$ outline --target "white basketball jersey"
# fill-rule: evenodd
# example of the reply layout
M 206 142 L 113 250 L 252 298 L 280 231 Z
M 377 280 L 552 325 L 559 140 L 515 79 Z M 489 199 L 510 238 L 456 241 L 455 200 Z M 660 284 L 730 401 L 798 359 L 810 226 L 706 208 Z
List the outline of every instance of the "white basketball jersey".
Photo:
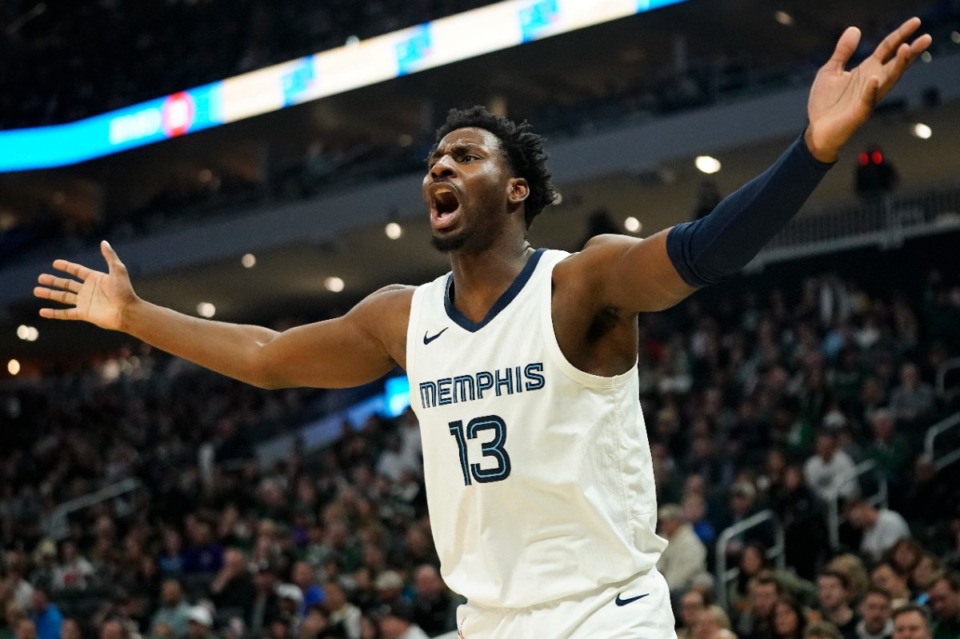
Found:
M 522 272 L 480 323 L 473 323 L 452 306 L 449 274 L 420 287 L 414 292 L 407 335 L 407 364 L 413 408 L 419 418 L 423 444 L 425 478 L 432 529 L 445 582 L 475 605 L 519 609 L 585 593 L 653 568 L 667 543 L 655 534 L 656 498 L 650 451 L 640 406 L 636 368 L 616 377 L 593 376 L 574 367 L 562 355 L 554 333 L 551 314 L 552 270 L 568 253 L 541 250 L 532 255 Z

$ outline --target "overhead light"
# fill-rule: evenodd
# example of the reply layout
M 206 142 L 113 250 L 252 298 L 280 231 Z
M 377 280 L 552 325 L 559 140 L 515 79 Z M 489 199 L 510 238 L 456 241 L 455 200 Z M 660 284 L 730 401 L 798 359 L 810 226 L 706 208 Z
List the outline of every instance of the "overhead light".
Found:
M 21 368 L 19 361 L 15 359 L 11 359 L 8 363 L 7 368 L 9 375 L 16 376 L 20 372 Z
M 956 31 L 952 31 L 950 36 L 952 41 L 956 44 L 960 44 L 960 32 Z
M 927 125 L 923 123 L 915 123 L 911 128 L 911 132 L 915 137 L 926 140 L 932 138 L 932 129 Z
M 355 35 L 350 35 L 345 42 L 346 46 L 355 46 L 360 43 L 360 39 Z
M 714 174 L 720 171 L 722 167 L 720 161 L 711 156 L 703 155 L 697 157 L 695 161 L 695 165 L 697 169 L 706 174 Z
M 631 216 L 626 218 L 624 222 L 624 226 L 627 231 L 631 233 L 635 233 L 639 232 L 642 228 L 642 223 L 635 217 Z
M 201 317 L 208 318 L 213 318 L 216 313 L 216 309 L 214 304 L 207 302 L 202 302 L 197 305 L 197 312 Z
M 251 252 L 246 254 L 241 257 L 241 262 L 244 267 L 249 269 L 254 267 L 256 264 L 256 258 Z
M 38 339 L 39 333 L 35 327 L 27 325 L 19 325 L 16 333 L 18 338 L 24 341 L 34 342 Z
M 329 291 L 336 293 L 338 293 L 344 290 L 345 284 L 341 278 L 333 276 L 325 279 L 324 284 L 325 288 Z
M 402 227 L 399 223 L 395 222 L 389 222 L 385 227 L 384 231 L 387 237 L 392 240 L 398 240 L 402 235 L 403 231 Z
M 928 63 L 932 61 L 932 54 L 928 51 L 924 51 L 921 55 L 921 59 L 924 63 Z
M 781 10 L 779 10 L 774 13 L 775 20 L 779 23 L 784 26 L 793 26 L 794 20 L 792 16 L 786 12 Z

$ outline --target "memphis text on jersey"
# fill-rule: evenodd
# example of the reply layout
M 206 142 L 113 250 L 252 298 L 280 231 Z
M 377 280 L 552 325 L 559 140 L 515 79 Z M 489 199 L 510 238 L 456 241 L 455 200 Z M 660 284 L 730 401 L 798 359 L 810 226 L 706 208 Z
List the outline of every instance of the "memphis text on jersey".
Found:
M 442 378 L 432 381 L 420 382 L 419 389 L 421 403 L 424 409 L 447 405 L 480 400 L 492 396 L 499 397 L 540 390 L 545 386 L 544 365 L 538 362 L 506 368 Z

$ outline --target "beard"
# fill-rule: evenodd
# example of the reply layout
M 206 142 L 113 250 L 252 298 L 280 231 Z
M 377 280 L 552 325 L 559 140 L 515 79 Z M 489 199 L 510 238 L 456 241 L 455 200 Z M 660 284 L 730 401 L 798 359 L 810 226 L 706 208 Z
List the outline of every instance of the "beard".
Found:
M 462 249 L 466 245 L 468 238 L 467 234 L 459 233 L 445 237 L 441 237 L 434 235 L 431 238 L 431 245 L 437 250 L 442 253 L 448 253 Z

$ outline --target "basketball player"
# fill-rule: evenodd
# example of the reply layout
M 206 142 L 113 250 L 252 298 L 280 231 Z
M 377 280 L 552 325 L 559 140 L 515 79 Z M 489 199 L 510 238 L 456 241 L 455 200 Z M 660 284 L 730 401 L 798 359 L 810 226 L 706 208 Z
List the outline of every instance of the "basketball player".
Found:
M 539 135 L 479 108 L 453 112 L 438 133 L 422 188 L 435 246 L 449 255 L 452 272 L 420 287 L 389 286 L 371 294 L 343 317 L 283 331 L 203 320 L 151 304 L 135 295 L 124 265 L 106 241 L 101 245 L 108 273 L 58 259 L 53 266 L 73 277 L 41 274 L 35 296 L 67 305 L 61 309 L 41 309 L 44 318 L 85 321 L 130 335 L 226 375 L 265 388 L 300 386 L 347 387 L 375 381 L 398 365 L 407 370 L 424 443 L 424 468 L 433 531 L 446 583 L 469 600 L 458 612 L 459 635 L 468 639 L 502 638 L 661 639 L 675 636 L 667 585 L 654 567 L 666 542 L 655 535 L 656 503 L 650 454 L 638 398 L 637 362 L 638 313 L 667 309 L 698 289 L 736 273 L 799 208 L 878 101 L 931 42 L 927 34 L 908 42 L 921 23 L 915 17 L 890 34 L 856 70 L 844 69 L 861 36 L 855 27 L 844 32 L 830 61 L 819 72 L 809 95 L 807 129 L 771 168 L 725 200 L 710 215 L 643 239 L 609 235 L 593 238 L 579 254 L 533 248 L 525 241 L 530 223 L 555 197 Z

